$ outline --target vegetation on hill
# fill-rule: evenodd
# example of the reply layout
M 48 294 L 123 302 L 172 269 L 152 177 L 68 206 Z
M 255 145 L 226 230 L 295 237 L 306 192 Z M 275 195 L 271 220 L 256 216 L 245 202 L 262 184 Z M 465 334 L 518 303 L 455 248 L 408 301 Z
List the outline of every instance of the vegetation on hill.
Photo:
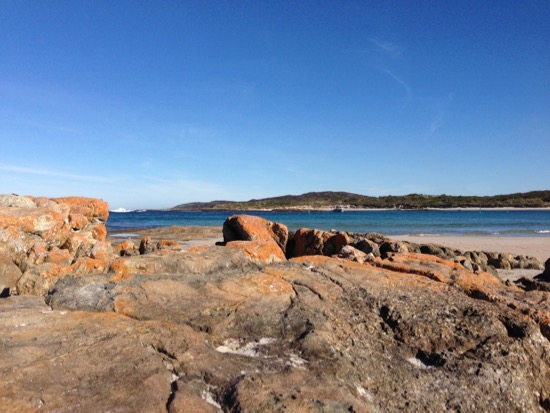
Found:
M 412 194 L 401 196 L 388 196 L 374 197 L 344 192 L 332 192 L 312 192 L 300 195 L 290 195 L 259 199 L 253 199 L 245 202 L 223 201 L 197 202 L 178 205 L 171 209 L 178 210 L 245 210 L 268 209 L 307 209 L 330 208 L 340 205 L 350 208 L 388 208 L 411 209 L 438 208 L 481 208 L 504 207 L 535 208 L 550 207 L 550 191 L 536 191 L 504 195 L 488 196 L 461 196 Z

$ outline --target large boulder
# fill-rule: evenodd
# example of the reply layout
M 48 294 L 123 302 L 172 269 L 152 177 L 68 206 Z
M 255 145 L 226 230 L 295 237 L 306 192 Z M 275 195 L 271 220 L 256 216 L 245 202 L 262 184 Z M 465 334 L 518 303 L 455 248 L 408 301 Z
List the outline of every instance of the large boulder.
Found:
M 277 243 L 283 253 L 286 251 L 286 246 L 288 239 L 288 228 L 283 224 L 271 222 L 260 217 L 247 215 L 234 215 L 226 219 L 223 225 L 223 234 L 224 242 L 239 241 L 258 241 L 263 242 L 271 240 Z
M 380 255 L 384 258 L 388 257 L 392 253 L 408 253 L 409 249 L 407 243 L 402 241 L 386 241 L 381 244 L 379 248 L 380 250 Z
M 16 265 L 10 260 L 0 256 L 0 296 L 3 297 L 9 296 L 15 289 L 16 285 L 18 281 L 21 277 L 22 273 L 18 266 Z
M 296 257 L 307 255 L 323 255 L 330 256 L 339 254 L 342 248 L 350 243 L 351 239 L 347 233 L 343 232 L 330 232 L 313 229 L 301 228 L 296 231 L 294 235 L 294 249 L 291 256 Z
M 352 245 L 355 248 L 367 254 L 372 254 L 377 257 L 378 257 L 380 256 L 380 252 L 378 244 L 366 238 L 361 238 L 356 240 L 355 241 Z

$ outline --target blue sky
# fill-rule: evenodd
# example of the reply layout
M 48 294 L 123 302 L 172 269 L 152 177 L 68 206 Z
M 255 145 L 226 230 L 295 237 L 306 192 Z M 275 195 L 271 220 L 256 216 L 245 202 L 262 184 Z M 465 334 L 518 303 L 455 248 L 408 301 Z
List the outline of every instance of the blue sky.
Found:
M 102 198 L 113 208 L 167 208 L 187 201 L 236 200 L 327 190 L 351 192 L 375 196 L 414 193 L 468 195 L 492 195 L 550 188 L 550 1 L 297 1 L 16 1 L 0 0 L 0 192 L 52 196 L 78 195 Z

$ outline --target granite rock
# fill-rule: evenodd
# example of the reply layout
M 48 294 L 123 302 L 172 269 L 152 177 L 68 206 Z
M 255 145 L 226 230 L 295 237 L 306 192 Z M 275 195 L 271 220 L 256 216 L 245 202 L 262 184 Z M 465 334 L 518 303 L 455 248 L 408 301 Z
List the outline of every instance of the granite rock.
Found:
M 66 277 L 58 282 L 47 299 L 54 311 L 108 313 L 126 316 L 138 323 L 160 322 L 172 331 L 181 331 L 175 342 L 194 343 L 199 335 L 202 342 L 183 354 L 168 349 L 173 336 L 157 337 L 155 348 L 166 349 L 176 376 L 170 412 L 184 407 L 184 400 L 229 411 L 298 410 L 360 411 L 497 410 L 537 411 L 550 402 L 549 304 L 541 301 L 545 293 L 538 291 L 530 293 L 505 285 L 489 273 L 474 274 L 453 262 L 422 254 L 394 254 L 385 259 L 376 258 L 364 264 L 323 256 L 306 256 L 259 267 L 243 268 L 237 265 L 202 273 L 180 269 L 177 273 L 133 276 L 114 283 L 107 274 L 84 278 Z M 193 253 L 199 255 L 213 253 L 207 249 Z
M 286 251 L 286 246 L 288 239 L 288 228 L 283 224 L 268 221 L 260 217 L 245 215 L 234 215 L 226 219 L 223 225 L 223 234 L 224 242 L 239 241 L 257 241 L 264 242 L 268 240 L 275 241 L 283 253 Z
M 414 245 L 384 247 L 382 257 L 356 249 L 357 240 L 348 234 L 311 230 L 297 230 L 292 243 L 299 256 L 286 260 L 274 225 L 239 217 L 240 225 L 228 224 L 226 246 L 197 247 L 187 251 L 155 250 L 143 255 L 117 257 L 100 236 L 86 255 L 76 256 L 70 265 L 64 264 L 64 247 L 60 227 L 70 224 L 69 213 L 101 221 L 101 208 L 92 202 L 70 200 L 68 204 L 36 197 L 34 207 L 22 210 L 59 210 L 66 214 L 59 229 L 48 228 L 51 238 L 38 235 L 16 260 L 11 256 L 0 263 L 0 280 L 16 285 L 19 292 L 41 295 L 0 298 L 0 400 L 5 411 L 166 411 L 173 412 L 196 411 L 519 411 L 534 412 L 550 408 L 550 292 L 537 289 L 527 291 L 481 270 L 472 273 L 461 264 L 474 261 L 457 251 L 445 252 L 446 259 L 436 255 L 417 253 Z M 362 237 L 378 245 L 389 243 L 387 239 L 371 235 Z M 258 227 L 261 237 L 234 230 Z M 22 276 L 15 270 L 23 261 L 28 268 Z M 512 257 L 486 254 L 488 259 L 508 259 Z M 246 240 L 228 240 L 237 233 Z M 17 218 L 17 226 L 31 222 Z M 26 238 L 17 245 L 26 247 Z
M 334 231 L 335 232 L 330 232 L 314 229 L 301 228 L 294 233 L 293 244 L 293 251 L 288 255 L 292 257 L 298 257 L 306 255 L 323 255 L 330 256 L 339 254 L 342 248 L 350 243 L 352 239 L 347 233 Z
M 3 194 L 0 198 L 0 253 L 4 260 L 10 261 L 19 268 L 21 274 L 14 287 L 11 279 L 9 293 L 30 293 L 44 295 L 58 278 L 72 272 L 98 272 L 101 268 L 108 267 L 105 261 L 101 267 L 97 262 L 92 265 L 89 261 L 96 243 L 105 242 L 106 236 L 105 222 L 108 218 L 108 205 L 103 201 L 91 198 L 75 197 L 60 198 L 24 197 Z M 110 257 L 104 256 L 103 260 L 110 260 Z

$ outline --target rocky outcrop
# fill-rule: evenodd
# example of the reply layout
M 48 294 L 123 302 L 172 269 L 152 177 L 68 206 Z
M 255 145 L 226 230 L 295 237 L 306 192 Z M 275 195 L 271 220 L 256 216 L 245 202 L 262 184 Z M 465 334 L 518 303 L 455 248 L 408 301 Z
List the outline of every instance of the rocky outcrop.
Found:
M 468 270 L 464 265 L 436 254 L 424 254 L 415 245 L 393 245 L 384 237 L 306 230 L 292 238 L 296 250 L 310 253 L 287 260 L 267 224 L 259 222 L 262 237 L 242 232 L 244 240 L 226 240 L 225 246 L 200 247 L 186 251 L 157 247 L 151 239 L 117 249 L 98 239 L 87 255 L 77 258 L 66 274 L 56 274 L 70 250 L 61 244 L 51 257 L 38 247 L 24 252 L 29 270 L 36 270 L 56 284 L 33 289 L 33 294 L 47 289 L 46 296 L 14 296 L 0 299 L 0 398 L 5 411 L 311 411 L 539 411 L 550 408 L 550 292 L 538 290 L 526 291 L 485 272 Z M 17 278 L 20 267 L 10 260 L 0 263 L 0 275 Z M 473 262 L 473 254 L 463 254 L 461 260 Z M 390 243 L 376 254 L 376 247 Z M 125 250 L 138 253 L 121 254 Z
M 165 366 L 173 376 L 173 383 L 164 376 L 159 393 L 165 395 L 169 411 L 176 411 L 187 399 L 225 410 L 257 411 L 272 410 L 317 410 L 344 411 L 459 410 L 507 410 L 536 411 L 550 402 L 550 366 L 547 324 L 549 311 L 548 303 L 540 304 L 544 292 L 529 293 L 503 284 L 489 273 L 475 275 L 453 262 L 420 254 L 396 254 L 388 259 L 362 264 L 324 256 L 306 256 L 261 267 L 232 264 L 209 272 L 197 273 L 181 268 L 178 272 L 164 275 L 138 275 L 113 283 L 106 274 L 89 277 L 65 277 L 57 283 L 47 300 L 55 314 L 99 313 L 98 320 L 112 313 L 111 330 L 105 333 L 103 346 L 115 346 L 119 335 L 137 340 L 145 334 L 144 346 L 150 345 L 157 367 Z M 166 335 L 155 335 L 149 331 L 161 322 Z M 227 248 L 212 247 L 195 254 L 211 254 L 212 250 L 231 251 Z M 49 316 L 43 309 L 32 315 L 39 319 Z M 18 380 L 32 380 L 35 384 L 39 378 L 31 374 Z M 50 324 L 49 336 L 52 341 L 57 330 Z M 86 395 L 85 386 L 72 390 Z M 142 357 L 126 351 L 123 357 Z M 105 387 L 115 379 L 105 377 Z M 89 348 L 90 358 L 99 349 Z M 35 325 L 29 317 L 25 323 Z
M 4 274 L 1 279 L 5 289 L 9 289 L 9 293 L 30 293 L 45 295 L 58 278 L 69 273 L 103 272 L 108 266 L 108 262 L 97 260 L 91 262 L 90 257 L 96 243 L 105 241 L 107 232 L 104 224 L 108 218 L 108 205 L 103 201 L 89 198 L 73 197 L 49 199 L 10 195 L 1 195 L 0 200 L 0 253 L 5 261 L 17 266 L 22 273 L 14 285 L 14 271 L 10 272 L 10 280 Z
M 433 244 L 419 244 L 403 241 L 394 241 L 378 233 L 353 234 L 336 231 L 329 232 L 302 228 L 290 234 L 286 254 L 287 258 L 297 257 L 307 255 L 322 255 L 331 256 L 338 255 L 343 246 L 348 245 L 368 254 L 370 253 L 377 257 L 386 258 L 394 253 L 420 253 L 454 261 L 461 264 L 465 268 L 473 272 L 482 271 L 497 274 L 496 269 L 526 269 L 543 270 L 545 265 L 536 257 L 481 251 L 463 251 Z

